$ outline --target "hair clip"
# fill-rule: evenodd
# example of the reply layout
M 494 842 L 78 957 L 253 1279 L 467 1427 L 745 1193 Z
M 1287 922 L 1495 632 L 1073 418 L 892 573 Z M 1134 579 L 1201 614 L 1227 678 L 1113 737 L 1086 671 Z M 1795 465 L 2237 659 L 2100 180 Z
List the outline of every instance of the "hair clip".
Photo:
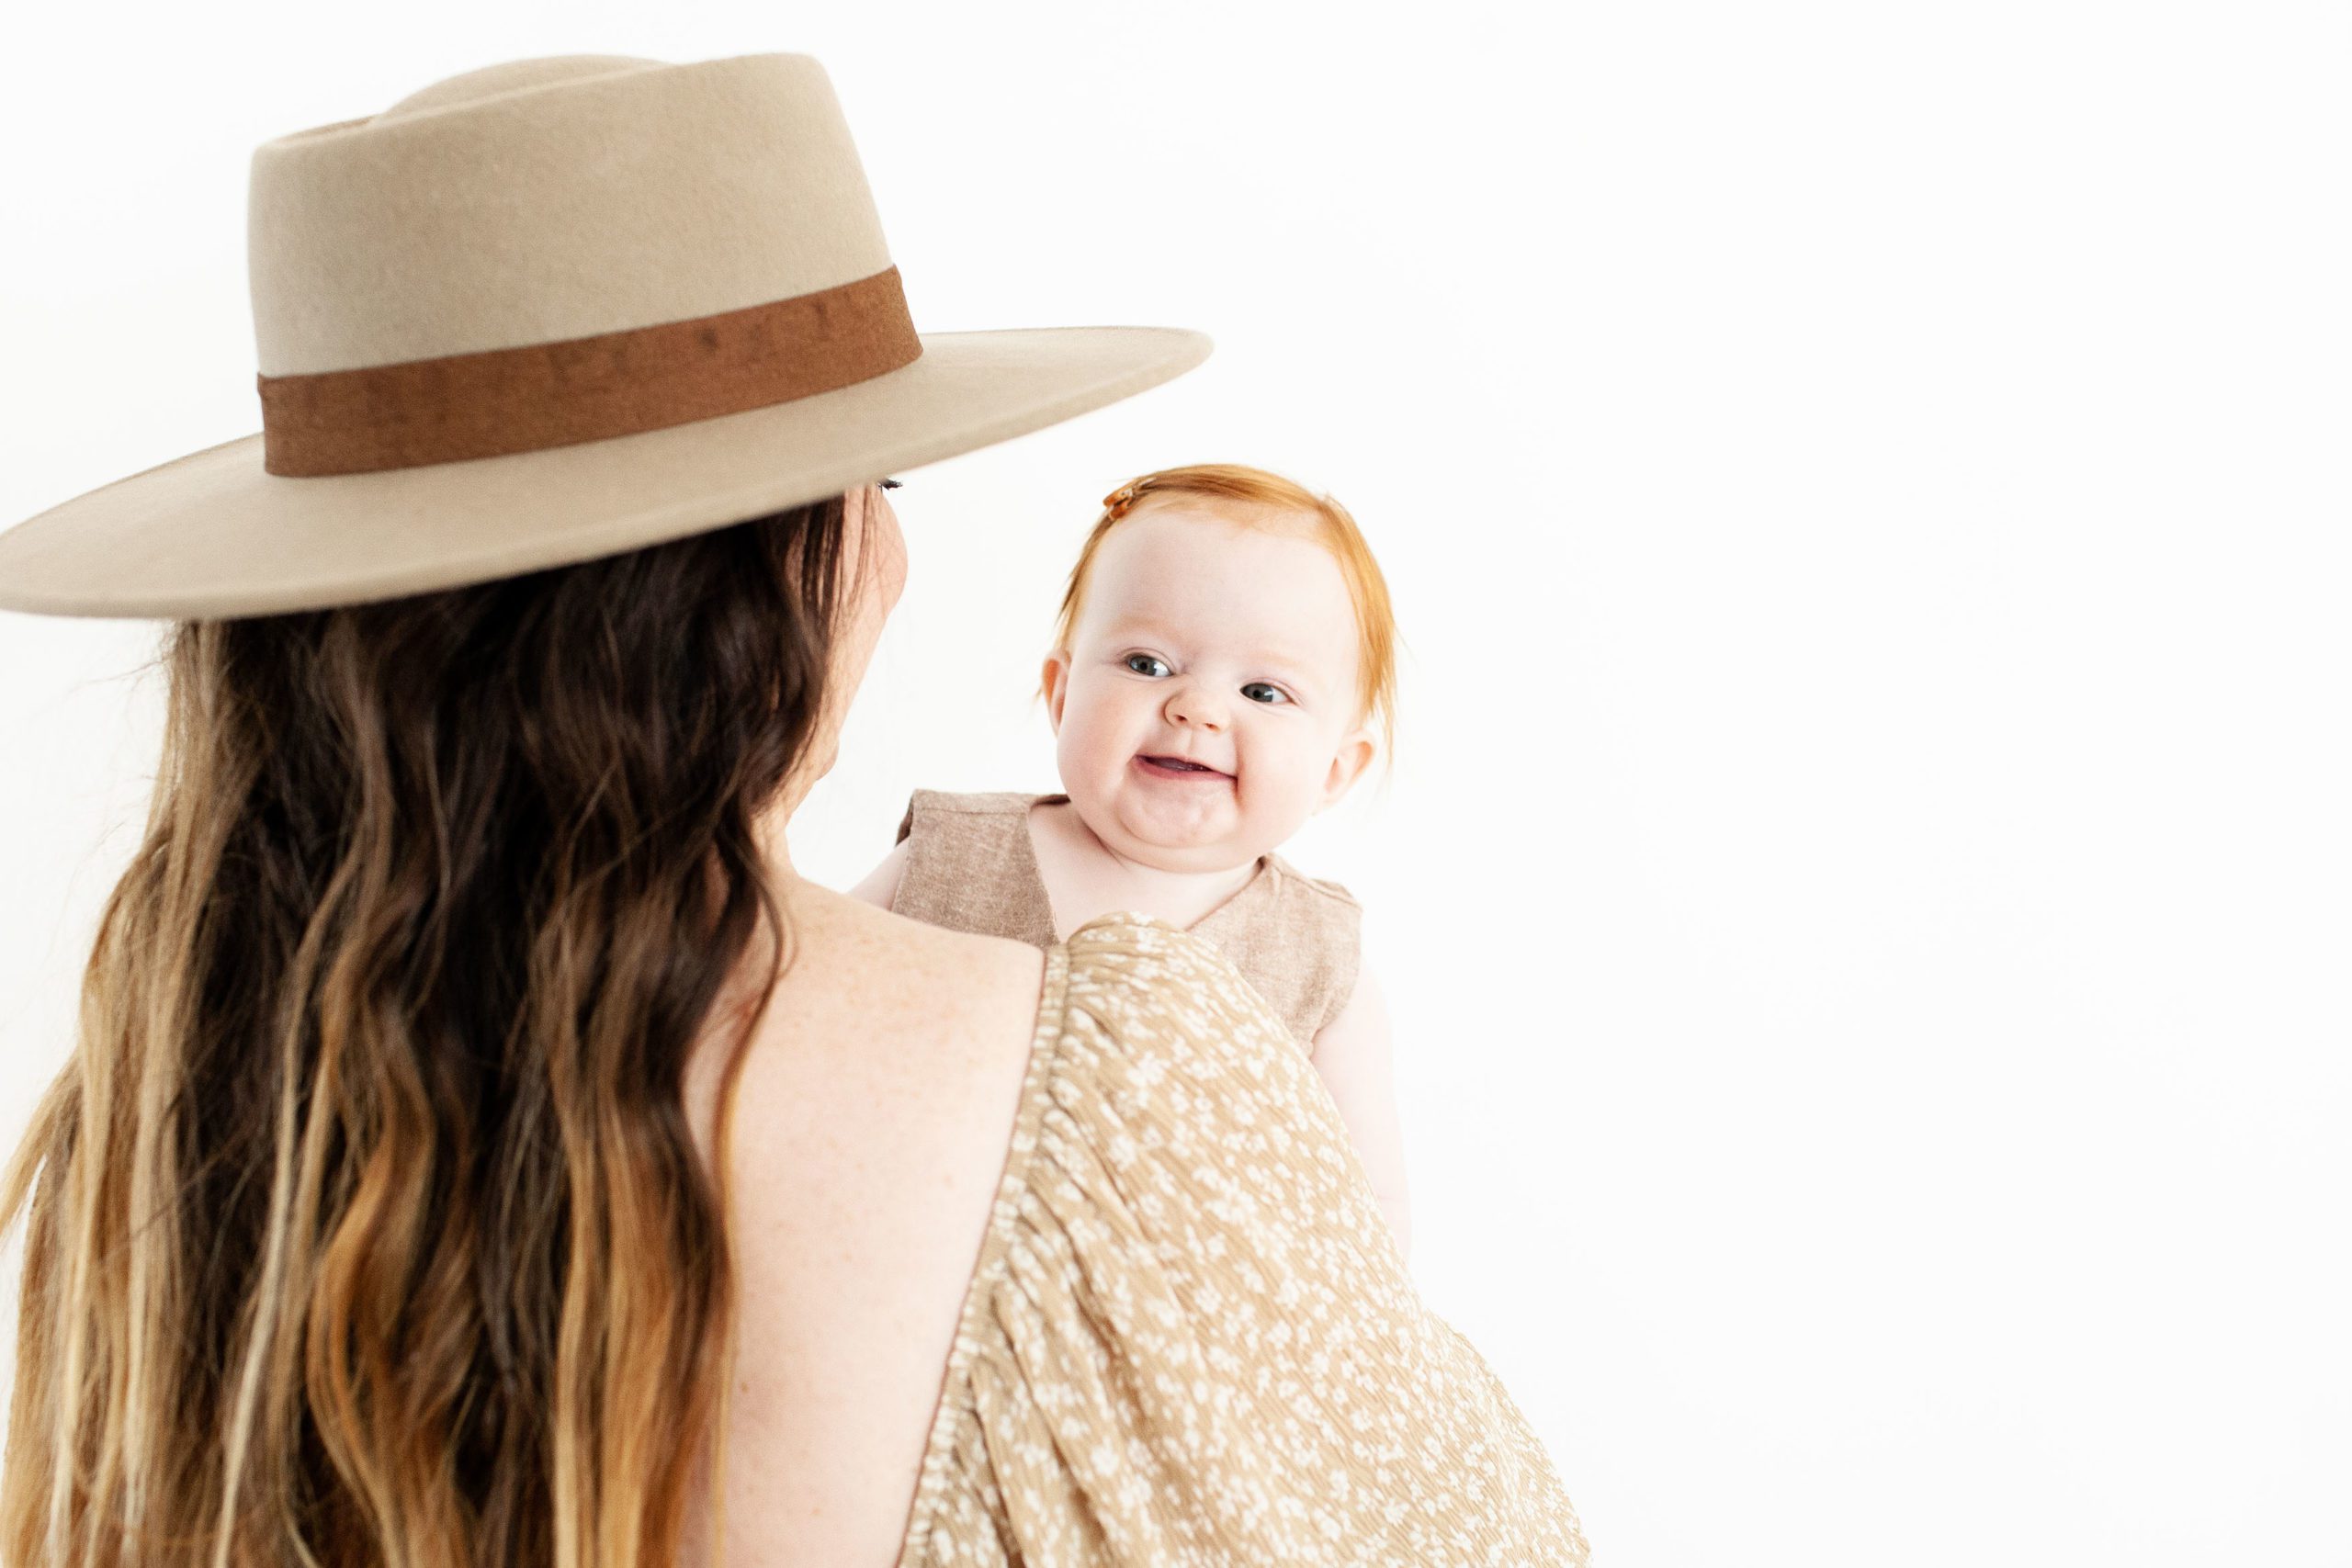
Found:
M 1109 516 L 1114 520 L 1122 516 L 1136 499 L 1137 488 L 1135 483 L 1130 483 L 1116 490 L 1103 499 L 1103 504 Z

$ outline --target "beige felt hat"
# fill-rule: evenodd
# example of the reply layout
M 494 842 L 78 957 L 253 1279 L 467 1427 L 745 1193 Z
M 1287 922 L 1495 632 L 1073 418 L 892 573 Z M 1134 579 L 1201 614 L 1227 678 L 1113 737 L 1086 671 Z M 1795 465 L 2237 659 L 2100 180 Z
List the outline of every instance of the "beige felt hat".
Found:
M 443 588 L 619 552 L 796 505 L 1054 423 L 1148 389 L 1201 363 L 1210 343 L 1193 331 L 1138 327 L 1048 328 L 918 335 L 848 130 L 824 70 L 805 55 L 761 54 L 681 64 L 618 56 L 565 56 L 498 64 L 432 85 L 378 115 L 278 138 L 254 152 L 249 197 L 249 258 L 264 431 L 115 481 L 0 533 L 0 608 L 68 615 L 210 618 L 315 608 Z

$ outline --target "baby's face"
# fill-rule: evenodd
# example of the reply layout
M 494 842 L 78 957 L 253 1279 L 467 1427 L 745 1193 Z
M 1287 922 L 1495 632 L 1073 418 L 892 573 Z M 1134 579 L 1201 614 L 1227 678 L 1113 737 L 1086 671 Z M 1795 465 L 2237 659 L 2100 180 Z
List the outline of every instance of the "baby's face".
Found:
M 1343 795 L 1373 755 L 1372 733 L 1358 721 L 1358 627 L 1337 560 L 1315 539 L 1235 526 L 1189 498 L 1146 499 L 1103 538 L 1091 567 L 1083 612 L 1068 648 L 1048 655 L 1044 680 L 1063 785 L 1088 828 L 1119 856 L 1163 870 L 1205 873 L 1243 864 L 1290 838 L 1309 816 Z

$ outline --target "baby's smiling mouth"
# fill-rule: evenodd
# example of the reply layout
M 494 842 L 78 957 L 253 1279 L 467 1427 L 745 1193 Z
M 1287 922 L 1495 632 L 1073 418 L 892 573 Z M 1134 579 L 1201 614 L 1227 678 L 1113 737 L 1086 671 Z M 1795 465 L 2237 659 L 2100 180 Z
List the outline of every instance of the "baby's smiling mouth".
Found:
M 1158 776 L 1195 778 L 1204 780 L 1230 778 L 1228 774 L 1185 759 L 1166 755 L 1138 754 L 1136 761 L 1148 772 Z

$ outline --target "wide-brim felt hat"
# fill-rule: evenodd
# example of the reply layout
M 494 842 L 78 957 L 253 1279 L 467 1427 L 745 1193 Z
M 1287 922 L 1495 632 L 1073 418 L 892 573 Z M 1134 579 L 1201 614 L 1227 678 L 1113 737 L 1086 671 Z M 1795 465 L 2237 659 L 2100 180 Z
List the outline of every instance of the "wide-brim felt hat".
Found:
M 806 55 L 758 54 L 683 64 L 616 56 L 562 56 L 497 64 L 433 84 L 378 115 L 284 136 L 255 150 L 249 193 L 249 261 L 264 430 L 83 493 L 0 534 L 0 608 L 69 615 L 209 619 L 319 608 L 441 589 L 622 552 L 814 501 L 1060 422 L 1166 381 L 1203 361 L 1210 342 L 1187 329 L 1110 325 L 918 334 L 843 117 L 823 68 Z

